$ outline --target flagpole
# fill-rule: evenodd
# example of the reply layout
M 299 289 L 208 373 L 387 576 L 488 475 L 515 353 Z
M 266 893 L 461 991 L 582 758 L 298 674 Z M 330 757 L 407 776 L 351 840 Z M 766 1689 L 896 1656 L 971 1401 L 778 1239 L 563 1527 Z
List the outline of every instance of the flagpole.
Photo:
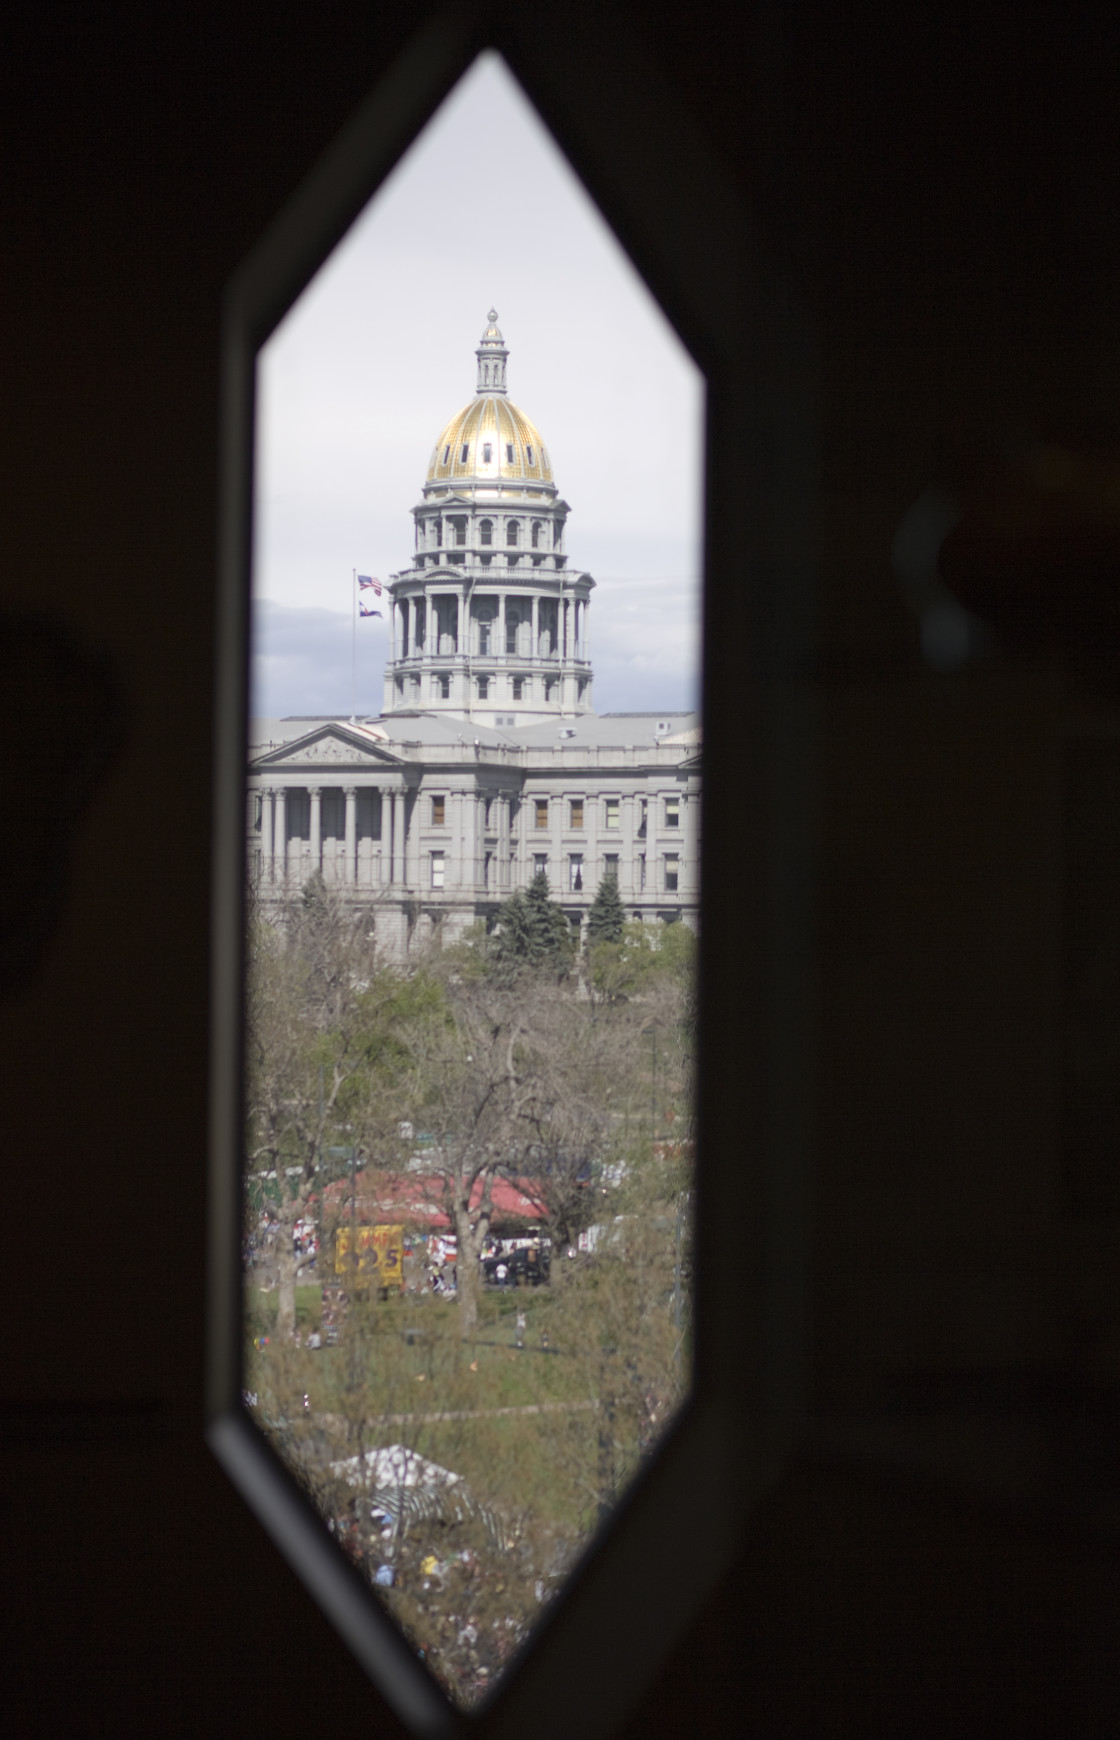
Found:
M 351 724 L 356 722 L 356 633 L 357 611 L 357 580 L 356 567 L 352 569 L 352 698 Z

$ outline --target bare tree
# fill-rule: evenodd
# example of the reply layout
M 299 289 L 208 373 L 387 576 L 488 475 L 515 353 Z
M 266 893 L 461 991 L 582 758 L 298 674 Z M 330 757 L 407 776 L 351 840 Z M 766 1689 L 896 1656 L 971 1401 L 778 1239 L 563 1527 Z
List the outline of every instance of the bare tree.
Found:
M 379 964 L 365 917 L 347 908 L 336 893 L 318 877 L 283 910 L 279 924 L 251 914 L 247 982 L 246 1061 L 246 1179 L 249 1204 L 265 1203 L 272 1217 L 275 1273 L 278 1287 L 277 1336 L 283 1338 L 294 1333 L 297 1257 L 294 1248 L 295 1228 L 331 1175 L 328 1151 L 353 1124 L 360 1106 L 365 1129 L 371 1129 L 372 1079 L 393 1074 L 403 990 L 401 976 Z

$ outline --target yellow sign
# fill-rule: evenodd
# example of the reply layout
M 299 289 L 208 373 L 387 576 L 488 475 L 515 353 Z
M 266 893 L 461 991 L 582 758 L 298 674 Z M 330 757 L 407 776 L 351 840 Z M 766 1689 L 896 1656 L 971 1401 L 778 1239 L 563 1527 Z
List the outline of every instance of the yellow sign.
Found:
M 403 1225 L 358 1226 L 354 1228 L 356 1264 L 351 1264 L 351 1227 L 345 1223 L 337 1229 L 335 1240 L 335 1273 L 341 1275 L 351 1275 L 355 1268 L 358 1277 L 370 1280 L 381 1288 L 403 1288 Z

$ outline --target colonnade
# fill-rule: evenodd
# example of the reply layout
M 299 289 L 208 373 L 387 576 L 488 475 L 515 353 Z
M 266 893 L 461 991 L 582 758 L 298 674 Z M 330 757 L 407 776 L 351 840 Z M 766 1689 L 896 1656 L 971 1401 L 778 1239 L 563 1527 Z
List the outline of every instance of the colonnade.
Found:
M 535 855 L 545 855 L 555 898 L 571 900 L 571 857 L 582 859 L 581 896 L 590 901 L 598 887 L 607 854 L 615 858 L 623 901 L 695 900 L 699 891 L 699 793 L 679 792 L 679 827 L 660 826 L 659 813 L 664 793 L 621 792 L 618 828 L 605 829 L 596 798 L 587 797 L 584 823 L 578 831 L 567 825 L 568 794 L 551 791 L 549 828 L 539 831 L 532 824 L 534 797 L 524 794 L 516 827 L 513 816 L 517 792 L 443 787 L 443 809 L 439 823 L 429 814 L 430 793 L 400 785 L 326 787 L 302 783 L 262 785 L 251 790 L 250 830 L 258 851 L 260 883 L 277 887 L 299 885 L 318 869 L 331 883 L 427 896 L 432 891 L 502 898 L 531 879 Z M 359 837 L 359 791 L 377 791 L 381 798 L 381 829 Z M 323 790 L 341 791 L 344 806 L 342 835 L 323 836 Z M 289 837 L 292 797 L 307 805 L 298 836 Z M 676 891 L 666 885 L 666 859 L 677 874 Z M 646 828 L 642 830 L 639 805 L 648 802 Z M 440 862 L 439 882 L 434 878 L 432 858 Z
M 555 600 L 534 592 L 527 598 L 531 606 L 530 653 L 507 654 L 507 602 L 526 602 L 526 594 L 522 590 L 487 586 L 481 593 L 459 590 L 453 593 L 428 592 L 422 597 L 390 598 L 390 658 L 392 663 L 421 657 L 435 659 L 462 656 L 480 656 L 473 644 L 472 623 L 478 621 L 469 614 L 470 597 L 497 599 L 497 613 L 493 621 L 494 634 L 488 657 L 546 657 L 560 661 L 590 662 L 588 615 L 590 600 L 573 595 L 559 595 Z M 442 652 L 439 645 L 437 602 L 453 597 L 457 606 L 455 650 Z M 557 635 L 547 654 L 542 654 L 541 604 L 554 602 L 557 606 Z M 417 640 L 421 605 L 424 611 L 424 641 Z
M 292 871 L 301 878 L 318 870 L 331 873 L 331 879 L 351 886 L 366 881 L 380 886 L 405 885 L 405 855 L 407 790 L 401 787 L 343 786 L 344 830 L 333 854 L 326 854 L 322 828 L 322 786 L 262 786 L 250 792 L 251 798 L 260 802 L 259 831 L 260 872 L 263 883 L 284 884 Z M 364 866 L 368 875 L 362 878 L 363 856 L 358 849 L 368 841 L 358 839 L 358 789 L 380 792 L 381 822 L 379 837 L 368 837 L 369 850 Z M 306 793 L 309 803 L 308 837 L 289 838 L 289 792 Z

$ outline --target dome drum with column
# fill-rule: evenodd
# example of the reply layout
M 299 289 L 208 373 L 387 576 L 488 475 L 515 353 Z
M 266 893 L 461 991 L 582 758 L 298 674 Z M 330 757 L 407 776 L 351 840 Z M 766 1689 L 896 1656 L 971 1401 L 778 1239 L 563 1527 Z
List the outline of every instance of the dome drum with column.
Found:
M 529 723 L 592 710 L 592 682 L 587 625 L 592 576 L 568 568 L 563 536 L 570 507 L 559 496 L 547 451 L 534 424 L 506 395 L 507 350 L 492 309 L 477 352 L 476 396 L 445 425 L 433 449 L 420 501 L 415 508 L 414 566 L 393 576 L 390 586 L 392 646 L 385 684 L 384 713 L 421 710 L 493 723 Z

